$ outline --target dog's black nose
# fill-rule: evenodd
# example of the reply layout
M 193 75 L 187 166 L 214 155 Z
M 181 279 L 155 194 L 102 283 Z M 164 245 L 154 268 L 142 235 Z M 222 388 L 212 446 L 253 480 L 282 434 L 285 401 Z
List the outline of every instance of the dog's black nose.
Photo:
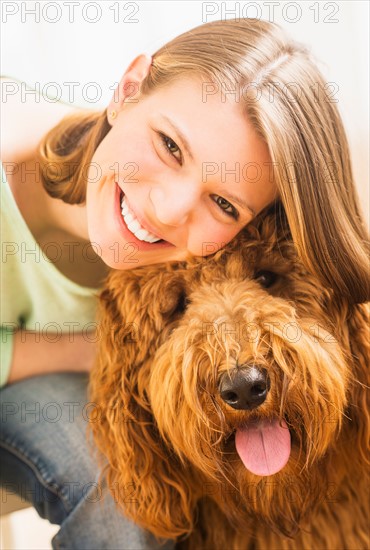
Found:
M 270 387 L 270 381 L 266 370 L 253 365 L 249 367 L 237 368 L 223 374 L 219 384 L 219 391 L 222 399 L 228 404 L 235 409 L 244 410 L 250 410 L 256 408 L 264 402 Z

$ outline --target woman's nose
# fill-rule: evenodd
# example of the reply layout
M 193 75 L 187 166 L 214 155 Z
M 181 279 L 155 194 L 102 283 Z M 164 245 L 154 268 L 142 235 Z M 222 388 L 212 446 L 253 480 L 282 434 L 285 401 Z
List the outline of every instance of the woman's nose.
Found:
M 186 223 L 194 209 L 199 206 L 200 200 L 199 190 L 193 189 L 189 186 L 181 190 L 174 187 L 171 189 L 166 188 L 160 189 L 152 189 L 150 196 L 153 204 L 155 214 L 159 222 L 164 225 L 175 226 L 180 226 Z

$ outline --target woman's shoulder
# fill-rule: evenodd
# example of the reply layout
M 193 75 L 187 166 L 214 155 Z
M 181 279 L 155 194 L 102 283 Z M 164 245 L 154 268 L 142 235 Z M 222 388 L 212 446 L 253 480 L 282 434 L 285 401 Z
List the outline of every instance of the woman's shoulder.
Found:
M 3 162 L 20 162 L 32 155 L 42 137 L 66 115 L 76 110 L 74 106 L 49 99 L 36 92 L 32 91 L 32 87 L 23 82 L 7 77 L 0 77 L 1 113 L 0 127 L 1 135 L 1 146 L 0 157 Z

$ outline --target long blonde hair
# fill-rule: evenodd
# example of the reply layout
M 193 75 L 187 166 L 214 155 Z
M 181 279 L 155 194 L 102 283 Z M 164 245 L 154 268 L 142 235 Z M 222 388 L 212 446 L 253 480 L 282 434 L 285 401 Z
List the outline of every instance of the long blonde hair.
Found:
M 268 146 L 272 164 L 272 172 L 279 193 L 280 211 L 285 216 L 299 255 L 305 266 L 340 297 L 356 304 L 370 299 L 369 240 L 353 177 L 349 148 L 343 124 L 336 105 L 325 92 L 326 82 L 305 47 L 289 38 L 278 24 L 256 19 L 240 19 L 209 22 L 177 36 L 154 53 L 152 65 L 140 88 L 140 95 L 145 96 L 181 77 L 194 75 L 222 90 L 235 90 L 249 119 Z M 101 112 L 80 112 L 66 117 L 44 137 L 39 146 L 39 161 L 42 167 L 43 183 L 49 194 L 70 203 L 84 203 L 85 197 L 87 167 L 97 147 L 110 129 L 105 110 Z

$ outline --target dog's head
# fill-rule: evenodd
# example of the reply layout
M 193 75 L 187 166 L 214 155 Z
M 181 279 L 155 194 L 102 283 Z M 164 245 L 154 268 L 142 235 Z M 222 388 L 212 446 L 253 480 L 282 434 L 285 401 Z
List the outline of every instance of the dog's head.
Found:
M 252 518 L 264 521 L 281 533 L 292 534 L 303 518 L 317 507 L 327 495 L 331 478 L 339 484 L 345 473 L 341 467 L 333 479 L 328 470 L 348 459 L 339 459 L 349 446 L 361 447 L 364 438 L 358 434 L 358 416 L 354 407 L 360 407 L 362 374 L 367 346 L 359 331 L 365 322 L 366 308 L 351 314 L 300 262 L 286 228 L 276 226 L 276 216 L 267 216 L 251 224 L 226 247 L 212 256 L 183 263 L 113 273 L 103 294 L 101 316 L 109 336 L 101 347 L 99 363 L 92 377 L 91 396 L 102 408 L 102 421 L 92 425 L 99 448 L 108 456 L 110 481 L 121 484 L 134 483 L 136 488 L 135 506 L 121 501 L 127 513 L 160 536 L 176 536 L 192 529 L 196 504 L 203 499 L 213 499 L 235 527 L 249 526 Z M 357 366 L 353 359 L 354 331 L 358 358 Z M 117 412 L 126 415 L 126 419 L 117 423 Z M 361 456 L 360 448 L 353 460 Z

